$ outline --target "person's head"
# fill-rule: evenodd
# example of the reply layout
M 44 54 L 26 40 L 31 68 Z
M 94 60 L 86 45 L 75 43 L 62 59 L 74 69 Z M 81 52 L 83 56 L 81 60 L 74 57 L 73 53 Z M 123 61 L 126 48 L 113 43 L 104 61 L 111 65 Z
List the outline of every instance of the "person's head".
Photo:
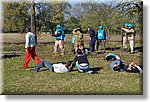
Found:
M 88 31 L 92 28 L 88 27 L 88 29 L 87 27 Z
M 29 27 L 24 30 L 27 32 L 31 32 L 31 27 L 30 29 Z
M 128 24 L 128 29 L 131 29 L 133 25 L 132 24 Z
M 132 69 L 132 66 L 128 66 L 126 70 L 129 71 L 133 70 Z
M 62 27 L 62 26 L 58 24 L 56 27 L 58 28 L 56 29 L 61 29 Z
M 128 28 L 128 23 L 125 23 L 124 26 L 124 28 Z
M 127 71 L 131 71 L 133 66 L 136 65 L 134 62 L 131 62 L 127 68 Z
M 81 49 L 77 49 L 76 53 L 79 54 L 83 54 Z
M 70 66 L 72 62 L 71 61 L 67 61 L 65 65 L 67 67 L 69 67 Z
M 102 30 L 103 28 L 103 26 L 99 26 L 99 29 Z

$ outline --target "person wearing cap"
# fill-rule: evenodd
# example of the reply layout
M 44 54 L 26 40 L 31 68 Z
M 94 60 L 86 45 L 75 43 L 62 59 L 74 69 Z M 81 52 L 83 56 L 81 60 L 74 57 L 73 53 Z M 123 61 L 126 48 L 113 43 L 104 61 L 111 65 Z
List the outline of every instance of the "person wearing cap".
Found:
M 84 46 L 83 34 L 81 28 L 79 27 L 75 29 L 74 28 L 73 32 L 72 32 L 75 38 L 74 39 L 74 47 L 76 53 L 77 49 L 79 49 L 83 50 Z
M 103 26 L 99 26 L 99 29 L 97 31 L 97 44 L 96 48 L 98 51 L 100 43 L 102 43 L 104 52 L 105 52 L 105 46 L 106 36 L 105 29 L 104 31 Z
M 39 64 L 40 62 L 40 61 L 37 55 L 36 54 L 36 49 L 35 51 L 36 47 L 36 38 L 35 34 L 31 32 L 31 28 L 26 28 L 26 32 L 27 32 L 25 36 L 25 47 L 26 55 L 25 53 L 23 68 L 25 68 L 25 70 L 28 66 L 28 64 L 32 56 L 33 60 L 35 60 L 36 64 Z
M 95 51 L 95 46 L 96 36 L 95 32 L 92 28 L 88 27 L 88 30 L 90 34 L 90 42 L 89 46 L 90 50 L 91 53 Z
M 58 49 L 58 45 L 60 47 L 61 51 L 61 55 L 64 55 L 65 50 L 64 47 L 64 40 L 65 36 L 64 31 L 62 28 L 62 26 L 58 24 L 56 27 L 57 27 L 57 28 L 54 35 L 55 39 L 54 52 L 55 53 L 57 53 Z
M 131 54 L 134 53 L 134 46 L 135 32 L 133 28 L 133 25 L 131 24 L 126 25 L 128 26 L 128 29 L 122 28 L 123 31 L 126 32 L 127 36 L 127 39 L 130 45 L 130 48 Z
M 127 33 L 122 29 L 128 29 L 128 23 L 124 24 L 124 26 L 125 27 L 121 28 L 123 32 L 122 33 L 122 43 L 123 51 L 126 51 L 127 49 Z

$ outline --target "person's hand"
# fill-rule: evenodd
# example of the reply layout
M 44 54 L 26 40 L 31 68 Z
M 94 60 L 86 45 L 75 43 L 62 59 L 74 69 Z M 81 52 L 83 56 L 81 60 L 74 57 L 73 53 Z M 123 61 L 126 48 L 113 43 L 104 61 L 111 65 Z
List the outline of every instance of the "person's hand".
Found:
M 25 47 L 25 51 L 28 52 L 28 49 L 26 48 Z
M 66 41 L 61 40 L 61 45 L 64 45 L 62 44 Z

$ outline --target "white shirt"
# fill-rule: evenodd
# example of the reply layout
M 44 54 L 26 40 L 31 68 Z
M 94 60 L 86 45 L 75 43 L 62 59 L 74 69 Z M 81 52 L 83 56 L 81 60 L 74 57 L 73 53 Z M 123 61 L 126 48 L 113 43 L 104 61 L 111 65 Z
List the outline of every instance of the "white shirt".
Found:
M 64 64 L 60 63 L 58 64 L 54 64 L 52 65 L 54 69 L 54 72 L 59 73 L 61 73 L 68 72 L 68 68 L 66 68 L 66 66 Z
M 25 46 L 25 48 L 29 47 L 33 47 L 37 45 L 36 44 L 35 34 L 31 33 L 33 32 L 28 32 L 25 36 L 26 41 Z

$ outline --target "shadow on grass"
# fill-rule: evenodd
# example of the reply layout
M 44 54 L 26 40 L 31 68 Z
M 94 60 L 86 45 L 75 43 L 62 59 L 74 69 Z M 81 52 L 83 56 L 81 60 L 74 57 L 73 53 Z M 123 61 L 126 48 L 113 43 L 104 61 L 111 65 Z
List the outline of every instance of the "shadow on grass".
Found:
M 121 47 L 108 47 L 104 50 L 108 50 L 112 51 L 121 49 Z
M 133 49 L 137 52 L 143 52 L 143 47 L 136 47 Z
M 22 55 L 16 54 L 4 54 L 3 56 L 2 54 L 2 59 L 11 58 L 16 57 L 20 57 Z
M 100 51 L 102 52 L 97 52 L 97 54 L 105 54 L 107 52 L 105 51 Z
M 101 67 L 96 67 L 92 68 L 89 68 L 94 72 L 96 72 L 102 70 L 100 69 L 104 69 Z
M 48 45 L 46 44 L 50 45 L 54 45 L 56 43 L 52 42 L 39 42 L 39 44 L 44 45 Z

